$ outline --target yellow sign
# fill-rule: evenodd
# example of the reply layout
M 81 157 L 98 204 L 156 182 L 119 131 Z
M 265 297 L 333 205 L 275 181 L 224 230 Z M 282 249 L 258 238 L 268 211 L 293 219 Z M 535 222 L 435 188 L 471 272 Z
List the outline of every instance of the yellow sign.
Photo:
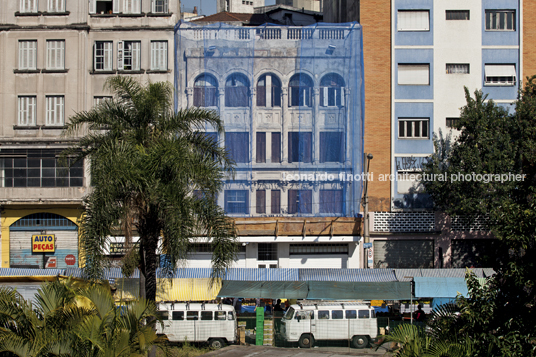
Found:
M 40 235 L 32 235 L 32 252 L 44 253 L 47 252 L 55 252 L 55 235 L 51 234 L 47 235 L 48 234 Z

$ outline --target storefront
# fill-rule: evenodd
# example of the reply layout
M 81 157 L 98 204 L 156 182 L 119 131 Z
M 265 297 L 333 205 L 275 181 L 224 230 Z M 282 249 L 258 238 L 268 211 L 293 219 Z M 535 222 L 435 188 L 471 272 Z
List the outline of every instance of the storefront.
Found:
M 80 211 L 76 209 L 52 210 L 45 212 L 34 212 L 37 210 L 22 210 L 27 215 L 21 216 L 21 210 L 12 209 L 4 211 L 2 218 L 2 267 L 42 269 L 61 269 L 79 266 L 79 254 L 78 227 L 76 223 Z

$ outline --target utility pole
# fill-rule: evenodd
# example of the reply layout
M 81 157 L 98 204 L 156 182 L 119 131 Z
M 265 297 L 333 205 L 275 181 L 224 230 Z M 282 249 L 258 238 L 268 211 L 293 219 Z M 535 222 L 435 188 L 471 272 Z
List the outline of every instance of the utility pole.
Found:
M 370 245 L 369 223 L 368 202 L 368 182 L 369 182 L 368 178 L 370 163 L 374 156 L 370 153 L 364 153 L 365 174 L 364 187 L 363 208 L 364 206 L 364 219 L 363 238 L 364 242 L 363 247 L 363 268 L 368 268 L 367 259 L 368 261 L 367 250 L 369 248 L 365 247 Z

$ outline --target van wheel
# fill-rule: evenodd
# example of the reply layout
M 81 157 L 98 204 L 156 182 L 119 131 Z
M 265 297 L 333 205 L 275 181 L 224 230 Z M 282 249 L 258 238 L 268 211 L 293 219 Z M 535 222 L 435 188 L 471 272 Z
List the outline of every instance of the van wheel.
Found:
M 362 349 L 367 347 L 369 343 L 367 336 L 354 336 L 352 340 L 352 344 L 354 348 Z
M 302 334 L 298 342 L 299 347 L 302 348 L 311 348 L 314 344 L 314 339 L 312 335 L 308 334 Z
M 212 338 L 209 342 L 209 346 L 214 349 L 219 349 L 225 346 L 225 342 L 221 339 L 217 338 L 213 339 Z

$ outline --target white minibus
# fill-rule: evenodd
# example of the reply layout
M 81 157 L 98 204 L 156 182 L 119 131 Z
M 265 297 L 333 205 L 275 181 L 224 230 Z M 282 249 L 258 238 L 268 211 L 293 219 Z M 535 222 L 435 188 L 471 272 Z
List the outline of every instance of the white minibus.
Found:
M 158 303 L 158 312 L 163 321 L 163 330 L 160 323 L 157 323 L 157 334 L 165 334 L 170 342 L 207 342 L 212 348 L 220 348 L 236 341 L 237 331 L 237 327 L 236 314 L 233 306 L 221 304 L 181 303 L 164 303 Z
M 279 333 L 282 338 L 289 342 L 297 342 L 301 348 L 308 348 L 313 346 L 316 340 L 351 340 L 351 345 L 356 348 L 364 348 L 368 346 L 371 341 L 376 339 L 378 335 L 377 318 L 376 320 L 374 308 L 368 306 L 361 303 L 321 303 L 311 303 L 305 302 L 302 304 L 291 305 L 281 320 L 281 325 Z

